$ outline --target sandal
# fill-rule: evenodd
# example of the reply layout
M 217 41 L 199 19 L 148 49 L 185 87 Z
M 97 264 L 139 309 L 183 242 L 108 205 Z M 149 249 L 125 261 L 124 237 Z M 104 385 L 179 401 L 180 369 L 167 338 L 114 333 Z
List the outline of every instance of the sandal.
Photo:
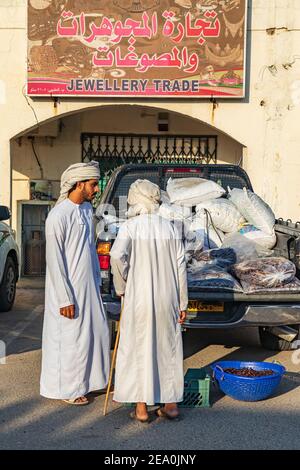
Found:
M 158 408 L 155 412 L 156 416 L 163 418 L 169 419 L 170 420 L 174 420 L 179 419 L 179 412 L 178 414 L 173 416 L 169 414 L 162 408 Z
M 136 411 L 132 411 L 129 416 L 130 416 L 130 418 L 138 421 L 142 423 L 148 423 L 150 422 L 150 418 L 149 417 L 147 418 L 140 418 L 136 415 Z
M 79 398 L 71 399 L 64 399 L 63 402 L 65 402 L 69 404 L 77 406 L 81 406 L 88 405 L 89 403 L 89 402 L 86 398 L 87 397 L 77 397 Z M 85 398 L 85 400 L 83 401 L 78 401 L 82 399 L 83 398 Z

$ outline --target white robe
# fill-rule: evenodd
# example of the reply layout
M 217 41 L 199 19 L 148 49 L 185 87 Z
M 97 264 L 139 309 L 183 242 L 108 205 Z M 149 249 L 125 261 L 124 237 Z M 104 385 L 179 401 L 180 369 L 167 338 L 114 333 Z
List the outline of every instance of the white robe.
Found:
M 109 372 L 110 347 L 108 323 L 100 295 L 101 276 L 94 241 L 92 218 L 92 208 L 90 203 L 76 204 L 67 199 L 51 210 L 46 221 L 46 260 L 47 264 L 45 294 L 45 309 L 42 345 L 42 367 L 40 385 L 40 392 L 42 396 L 55 399 L 73 399 L 84 395 L 91 391 L 104 388 L 107 384 Z M 60 314 L 60 308 L 73 304 L 75 305 L 75 319 L 68 319 Z
M 138 216 L 125 222 L 122 226 L 111 250 L 111 262 L 116 292 L 120 295 L 125 293 L 123 310 L 120 327 L 120 337 L 116 365 L 114 400 L 120 402 L 144 402 L 148 404 L 180 402 L 183 398 L 183 354 L 181 326 L 178 322 L 180 310 L 186 310 L 188 301 L 186 268 L 183 245 L 177 231 L 171 222 L 155 214 Z

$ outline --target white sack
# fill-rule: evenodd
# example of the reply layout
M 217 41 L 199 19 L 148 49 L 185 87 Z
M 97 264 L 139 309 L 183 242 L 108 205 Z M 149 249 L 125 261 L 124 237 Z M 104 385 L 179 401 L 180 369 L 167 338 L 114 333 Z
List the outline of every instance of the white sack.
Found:
M 163 190 L 161 190 L 161 202 L 164 203 L 170 204 L 170 199 L 167 192 Z
M 221 198 L 216 199 L 203 202 L 197 205 L 196 209 L 196 213 L 202 214 L 204 208 L 210 212 L 214 225 L 219 229 L 224 232 L 228 233 L 238 231 L 240 227 L 245 221 L 244 217 L 241 214 L 235 205 L 227 199 Z
M 264 232 L 272 236 L 275 222 L 275 216 L 271 208 L 257 195 L 246 188 L 242 189 L 244 190 L 235 188 L 230 191 L 228 196 L 230 201 L 234 204 L 247 221 L 263 232 Z
M 252 241 L 256 243 L 262 247 L 268 249 L 273 249 L 276 244 L 277 238 L 274 229 L 272 234 L 265 233 L 258 229 L 252 225 L 245 225 L 247 226 L 240 228 L 239 233 L 247 239 Z
M 209 221 L 207 223 L 206 217 L 201 216 L 195 216 L 190 226 L 190 231 L 197 231 L 198 236 L 202 237 L 204 250 L 221 247 L 224 237 L 224 233 L 218 229 L 214 228 Z
M 190 177 L 192 178 L 185 178 L 169 179 L 167 185 L 167 192 L 170 198 L 171 203 L 191 207 L 196 205 L 204 201 L 221 197 L 226 191 L 219 185 L 213 181 L 200 178 Z
M 173 205 L 169 203 L 162 203 L 159 208 L 158 213 L 161 216 L 169 220 L 183 220 L 189 218 L 191 215 L 191 210 L 190 208 L 177 205 Z

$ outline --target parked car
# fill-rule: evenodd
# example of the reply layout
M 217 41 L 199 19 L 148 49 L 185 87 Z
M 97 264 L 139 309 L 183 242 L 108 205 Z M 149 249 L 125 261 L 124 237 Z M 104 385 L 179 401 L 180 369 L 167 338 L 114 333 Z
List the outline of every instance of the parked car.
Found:
M 15 299 L 16 290 L 16 286 L 19 276 L 19 251 L 14 237 L 14 233 L 7 223 L 2 221 L 8 220 L 11 216 L 10 210 L 5 206 L 0 206 L 0 311 L 3 312 L 11 310 Z
M 294 348 L 299 337 L 300 311 L 300 293 L 287 293 L 249 294 L 233 292 L 225 292 L 220 290 L 208 291 L 202 288 L 189 286 L 189 305 L 192 310 L 199 308 L 200 313 L 197 317 L 185 322 L 184 328 L 222 328 L 227 329 L 246 326 L 259 327 L 260 338 L 263 348 L 274 350 L 288 350 Z M 234 165 L 187 165 L 180 166 L 168 165 L 130 165 L 122 166 L 115 170 L 108 183 L 100 201 L 100 212 L 105 210 L 109 211 L 108 203 L 115 208 L 117 217 L 124 217 L 124 200 L 126 205 L 126 198 L 130 185 L 137 179 L 147 179 L 159 185 L 161 189 L 165 190 L 169 178 L 196 176 L 212 180 L 222 185 L 224 189 L 245 187 L 253 191 L 249 177 L 243 169 Z M 107 226 L 103 231 L 97 235 L 97 249 L 101 269 L 103 301 L 111 318 L 116 318 L 120 310 L 120 301 L 114 291 L 110 269 L 109 254 L 113 239 Z M 296 266 L 298 279 L 300 276 L 300 223 L 293 224 L 290 220 L 277 219 L 275 227 L 277 242 L 274 251 L 276 256 L 283 256 L 293 261 Z

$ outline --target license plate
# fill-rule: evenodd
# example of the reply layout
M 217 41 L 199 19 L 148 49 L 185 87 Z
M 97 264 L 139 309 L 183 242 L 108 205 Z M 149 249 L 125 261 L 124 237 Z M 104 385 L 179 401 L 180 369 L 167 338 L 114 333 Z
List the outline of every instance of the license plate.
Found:
M 195 300 L 190 300 L 188 304 L 188 312 L 194 313 L 201 312 L 224 312 L 224 302 L 208 303 Z
M 109 271 L 101 271 L 101 278 L 103 279 L 107 279 L 109 276 Z

